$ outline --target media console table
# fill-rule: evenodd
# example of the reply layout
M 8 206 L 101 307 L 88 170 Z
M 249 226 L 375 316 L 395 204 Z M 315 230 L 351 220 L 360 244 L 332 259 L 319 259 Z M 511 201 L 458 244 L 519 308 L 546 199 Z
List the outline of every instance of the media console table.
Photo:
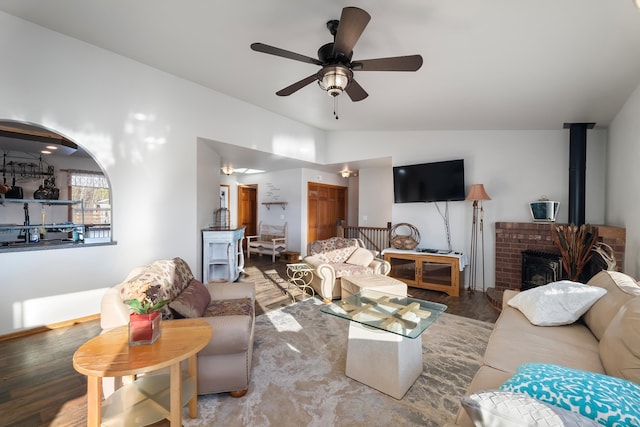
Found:
M 460 296 L 460 285 L 464 286 L 464 269 L 467 263 L 466 255 L 453 253 L 446 254 L 426 253 L 410 250 L 405 250 L 389 248 L 382 251 L 385 260 L 389 262 L 391 266 L 390 276 L 402 281 L 412 287 L 444 292 L 451 296 Z

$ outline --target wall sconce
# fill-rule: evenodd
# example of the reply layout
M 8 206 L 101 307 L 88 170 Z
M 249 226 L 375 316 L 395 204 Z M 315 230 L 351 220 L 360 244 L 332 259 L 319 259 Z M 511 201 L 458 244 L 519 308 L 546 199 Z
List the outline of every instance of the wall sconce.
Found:
M 343 178 L 349 178 L 351 174 L 352 173 L 348 170 L 344 170 L 340 172 L 340 173 Z
M 233 168 L 230 166 L 223 166 L 221 169 L 224 174 L 228 176 L 232 174 L 233 172 Z

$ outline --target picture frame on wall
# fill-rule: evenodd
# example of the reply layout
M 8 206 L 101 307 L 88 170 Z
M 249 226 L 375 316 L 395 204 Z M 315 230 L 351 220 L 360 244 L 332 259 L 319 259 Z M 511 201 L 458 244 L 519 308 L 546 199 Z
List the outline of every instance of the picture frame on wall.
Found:
M 229 185 L 221 184 L 220 187 L 220 196 L 219 194 L 220 200 L 220 207 L 228 210 L 230 205 L 230 197 L 229 195 L 230 187 Z

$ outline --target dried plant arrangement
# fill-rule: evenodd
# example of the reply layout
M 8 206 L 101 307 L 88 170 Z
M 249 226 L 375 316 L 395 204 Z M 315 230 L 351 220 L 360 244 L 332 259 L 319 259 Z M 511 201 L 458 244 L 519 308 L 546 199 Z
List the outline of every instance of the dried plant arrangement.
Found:
M 555 225 L 552 235 L 554 244 L 558 247 L 562 256 L 562 263 L 569 279 L 577 282 L 583 269 L 589 261 L 593 253 L 592 249 L 596 243 L 598 238 L 598 231 L 597 227 L 584 224 L 579 227 L 573 224 L 568 225 Z

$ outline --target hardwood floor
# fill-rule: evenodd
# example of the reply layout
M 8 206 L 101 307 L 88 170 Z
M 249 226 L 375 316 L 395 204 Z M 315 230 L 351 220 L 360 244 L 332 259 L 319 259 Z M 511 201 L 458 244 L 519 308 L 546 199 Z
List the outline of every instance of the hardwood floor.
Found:
M 460 297 L 451 297 L 441 292 L 409 287 L 408 292 L 411 297 L 441 303 L 448 306 L 447 313 L 458 315 L 474 319 L 494 323 L 500 313 L 488 303 L 485 295 L 481 292 L 476 292 L 473 294 L 461 290 Z M 262 294 L 258 294 L 256 298 L 260 305 L 264 305 L 267 309 L 276 309 L 291 302 L 290 298 L 283 295 L 278 295 L 278 289 L 275 287 Z M 270 258 L 265 256 L 250 259 L 251 263 L 247 265 L 258 267 L 262 271 L 267 271 L 271 269 L 275 269 L 281 278 L 286 278 L 286 264 L 277 262 L 272 264 Z
M 72 355 L 80 345 L 101 332 L 98 319 L 9 340 L 0 340 L 0 427 L 9 426 L 29 427 L 34 426 L 86 426 L 86 377 L 76 372 L 72 365 Z M 285 293 L 286 266 L 282 263 L 271 264 L 270 257 L 264 256 L 249 259 L 242 280 L 259 281 L 264 285 L 256 287 L 256 315 L 280 308 L 292 303 L 290 295 Z M 450 297 L 442 293 L 413 288 L 409 288 L 410 296 L 447 304 L 449 313 L 494 323 L 499 313 L 488 302 L 483 293 L 469 294 L 465 292 L 459 297 Z

